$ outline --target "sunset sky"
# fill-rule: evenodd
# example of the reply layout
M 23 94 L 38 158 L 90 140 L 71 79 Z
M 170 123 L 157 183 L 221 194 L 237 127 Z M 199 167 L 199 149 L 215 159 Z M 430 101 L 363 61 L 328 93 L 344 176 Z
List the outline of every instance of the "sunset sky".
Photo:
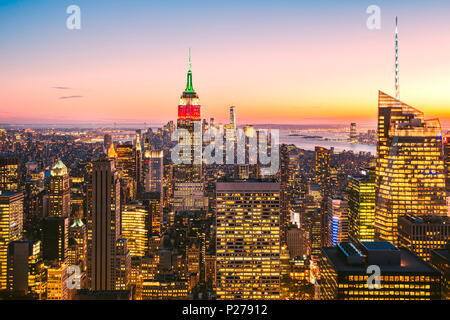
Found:
M 401 100 L 424 111 L 427 117 L 439 117 L 445 123 L 450 121 L 450 1 L 391 1 L 369 0 L 342 1 L 232 0 L 225 1 L 121 0 L 0 0 L 0 123 L 62 122 L 136 122 L 161 123 L 176 119 L 178 100 L 185 87 L 188 64 L 188 50 L 192 47 L 192 66 L 194 87 L 200 96 L 203 118 L 215 117 L 218 122 L 226 122 L 230 105 L 237 106 L 238 123 L 276 123 L 280 124 L 370 122 L 376 122 L 378 90 L 394 95 L 394 16 L 399 15 L 400 49 L 400 84 Z M 81 7 L 81 30 L 67 30 L 66 25 L 66 9 L 71 3 Z M 373 3 L 381 7 L 381 30 L 368 30 L 366 8 Z

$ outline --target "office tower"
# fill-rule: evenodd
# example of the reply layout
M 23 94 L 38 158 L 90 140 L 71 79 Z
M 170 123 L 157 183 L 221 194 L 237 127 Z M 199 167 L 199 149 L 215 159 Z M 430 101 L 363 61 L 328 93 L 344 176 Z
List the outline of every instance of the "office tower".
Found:
M 189 56 L 189 70 L 187 76 L 187 85 L 185 91 L 181 94 L 180 103 L 178 107 L 178 118 L 177 122 L 178 138 L 178 145 L 183 149 L 184 148 L 189 151 L 185 153 L 181 151 L 179 155 L 183 163 L 175 165 L 174 172 L 175 180 L 179 182 L 200 182 L 202 175 L 202 142 L 201 119 L 199 97 L 193 88 L 192 77 L 190 53 Z
M 105 134 L 104 136 L 104 140 L 103 147 L 104 145 L 104 150 L 107 151 L 110 149 L 111 144 L 113 144 L 113 140 L 111 135 L 109 134 Z
M 286 232 L 289 227 L 290 223 L 290 213 L 291 207 L 290 203 L 291 197 L 291 185 L 290 174 L 291 174 L 289 165 L 290 161 L 289 152 L 289 147 L 283 143 L 280 148 L 280 205 L 281 203 L 280 217 L 281 239 L 282 243 L 286 243 Z
M 135 199 L 136 194 L 137 190 L 137 172 L 136 153 L 132 143 L 125 143 L 117 146 L 116 150 L 117 154 L 117 168 L 119 171 L 119 175 L 121 183 L 123 199 L 127 201 Z
M 328 233 L 327 231 L 328 239 L 328 246 L 335 246 L 341 242 L 348 241 L 348 200 L 338 197 L 333 196 L 328 198 L 327 204 L 328 214 Z
M 163 173 L 164 175 L 163 166 L 163 151 L 146 151 L 144 159 L 144 168 L 145 192 L 158 192 L 163 193 Z
M 18 240 L 9 243 L 8 254 L 7 290 L 11 292 L 15 295 L 22 296 L 29 295 L 35 299 L 41 299 L 45 292 L 46 287 L 45 278 L 45 269 L 42 257 L 41 246 L 41 242 L 36 240 L 32 241 L 26 240 Z
M 67 168 L 62 161 L 58 161 L 51 169 L 51 174 L 49 179 L 48 194 L 48 205 L 49 203 L 48 215 L 51 217 L 69 217 L 70 213 L 70 189 L 69 176 Z
M 0 290 L 5 290 L 7 285 L 7 256 L 8 246 L 10 242 L 20 240 L 22 239 L 23 231 L 23 194 L 15 192 L 4 192 L 0 191 Z
M 217 288 L 216 293 L 218 299 L 278 299 L 280 295 L 280 184 L 272 182 L 217 182 L 216 189 L 217 208 L 216 213 L 216 278 Z
M 446 189 L 447 195 L 450 195 L 450 140 L 450 136 L 448 135 L 443 137 L 444 157 L 445 172 L 446 178 Z
M 48 261 L 61 262 L 67 262 L 68 255 L 69 223 L 69 219 L 66 217 L 45 217 L 43 225 L 43 256 L 44 260 Z
M 405 214 L 424 215 L 447 215 L 445 196 L 445 184 L 444 165 L 442 153 L 441 127 L 438 119 L 425 120 L 422 112 L 380 91 L 379 96 L 378 138 L 377 149 L 376 188 L 376 201 L 375 230 L 377 238 L 398 244 L 398 217 Z
M 350 131 L 349 138 L 350 142 L 357 142 L 357 124 L 355 123 L 351 123 L 350 127 Z
M 231 129 L 235 131 L 237 127 L 236 120 L 236 107 L 232 106 L 230 108 L 230 121 Z
M 450 217 L 445 216 L 429 216 L 406 215 L 398 218 L 399 245 L 408 248 L 425 261 L 430 262 L 430 253 L 432 249 L 439 249 L 444 247 L 450 238 Z
M 214 118 L 210 118 L 209 127 L 211 128 L 215 128 L 215 119 Z
M 68 286 L 68 274 L 67 270 L 68 266 L 66 263 L 54 263 L 47 268 L 47 300 L 70 300 L 70 294 Z
M 327 235 L 326 230 L 328 229 L 324 227 L 323 217 L 321 213 L 320 206 L 320 202 L 314 201 L 313 196 L 308 196 L 305 200 L 301 207 L 300 220 L 301 228 L 305 231 L 307 251 L 313 261 L 318 261 L 320 257 L 320 250 L 323 241 L 327 241 L 327 239 L 322 239 Z
M 374 223 L 375 217 L 375 170 L 371 169 L 361 169 L 359 175 L 349 177 L 347 190 L 349 211 L 348 213 L 349 225 L 349 239 L 353 241 L 375 241 L 375 235 Z
M 20 162 L 18 159 L 0 158 L 0 191 L 19 192 L 21 189 L 21 182 L 20 184 L 21 178 Z
M 117 240 L 116 245 L 116 255 L 115 259 L 114 290 L 118 291 L 125 290 L 129 290 L 131 283 L 131 261 L 130 252 L 127 243 L 127 239 L 121 239 L 123 238 Z
M 206 210 L 208 207 L 208 198 L 204 194 L 204 190 L 203 183 L 185 182 L 187 183 L 175 183 L 174 191 L 173 196 L 173 211 L 196 210 Z
M 440 249 L 435 249 L 431 251 L 431 265 L 439 271 L 441 275 L 441 298 L 444 300 L 450 300 L 450 240 L 445 247 Z
M 152 228 L 151 227 L 151 215 L 149 206 L 144 204 L 143 201 L 135 201 L 124 204 L 122 210 L 121 222 L 122 226 L 122 236 L 128 240 L 128 246 L 131 257 L 140 257 L 145 256 L 148 252 L 150 237 Z
M 306 247 L 304 231 L 300 229 L 294 225 L 291 225 L 289 229 L 287 231 L 287 247 L 289 251 L 290 257 L 291 258 L 293 259 L 297 257 L 301 257 L 306 254 Z
M 120 234 L 120 185 L 114 162 L 112 159 L 100 159 L 94 162 L 92 176 L 92 239 L 90 265 L 91 289 L 97 291 L 112 290 L 115 288 L 114 279 L 115 276 L 114 271 L 116 252 L 116 244 Z
M 137 184 L 137 188 L 138 192 L 140 192 L 144 190 L 143 174 L 143 162 L 142 164 L 143 158 L 143 153 L 141 140 L 142 138 L 142 133 L 140 129 L 136 130 L 135 147 L 135 155 L 136 169 L 136 173 L 135 177 Z
M 76 219 L 72 225 L 70 225 L 69 230 L 68 255 L 68 265 L 78 265 L 81 270 L 85 271 L 87 262 L 87 226 L 83 223 L 81 219 Z
M 327 197 L 331 195 L 330 171 L 330 163 L 332 151 L 322 147 L 315 147 L 315 179 L 316 183 L 321 187 L 323 197 Z
M 398 248 L 388 242 L 361 242 L 360 249 L 352 242 L 344 242 L 335 247 L 322 247 L 322 257 L 319 265 L 321 275 L 320 286 L 320 295 L 322 300 L 439 300 L 441 296 L 440 289 L 440 275 L 438 271 L 405 248 Z M 369 289 L 368 283 L 375 284 L 372 280 L 373 271 L 368 272 L 368 266 L 377 265 L 380 269 L 380 288 Z

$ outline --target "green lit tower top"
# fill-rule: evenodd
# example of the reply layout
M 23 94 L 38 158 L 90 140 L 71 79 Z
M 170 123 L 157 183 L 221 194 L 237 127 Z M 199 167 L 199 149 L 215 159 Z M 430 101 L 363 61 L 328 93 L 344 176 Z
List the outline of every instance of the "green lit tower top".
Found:
M 193 87 L 192 77 L 191 64 L 191 51 L 189 48 L 189 68 L 187 76 L 187 84 L 186 88 L 184 92 L 187 93 L 194 93 L 195 95 L 195 91 Z

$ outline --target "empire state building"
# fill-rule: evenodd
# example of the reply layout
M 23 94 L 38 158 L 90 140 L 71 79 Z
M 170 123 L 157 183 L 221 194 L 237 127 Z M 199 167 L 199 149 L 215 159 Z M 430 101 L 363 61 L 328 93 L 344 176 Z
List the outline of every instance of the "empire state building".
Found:
M 177 129 L 178 133 L 178 143 L 181 148 L 180 156 L 183 164 L 176 165 L 174 169 L 176 182 L 200 182 L 202 175 L 202 129 L 199 98 L 193 87 L 191 64 L 191 57 L 189 53 L 189 69 L 187 75 L 187 83 L 185 91 L 182 93 L 179 104 L 178 109 Z M 183 151 L 190 150 L 187 152 Z

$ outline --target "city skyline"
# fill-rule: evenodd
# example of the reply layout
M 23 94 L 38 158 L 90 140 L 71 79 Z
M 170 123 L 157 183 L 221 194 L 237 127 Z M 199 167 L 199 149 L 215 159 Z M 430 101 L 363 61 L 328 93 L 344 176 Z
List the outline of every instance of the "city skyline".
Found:
M 66 9 L 71 3 L 67 1 L 57 5 L 48 1 L 31 2 L 6 1 L 0 5 L 0 22 L 4 45 L 11 49 L 0 54 L 2 70 L 7 77 L 0 78 L 0 84 L 4 89 L 0 95 L 0 122 L 13 124 L 34 123 L 55 123 L 59 124 L 95 122 L 102 123 L 163 123 L 168 119 L 175 119 L 179 88 L 184 87 L 188 48 L 192 48 L 192 65 L 194 86 L 201 97 L 204 118 L 215 117 L 226 124 L 229 106 L 237 106 L 240 123 L 306 124 L 310 123 L 333 124 L 354 121 L 376 124 L 376 107 L 375 88 L 394 95 L 394 41 L 395 15 L 400 16 L 400 80 L 401 100 L 418 107 L 431 117 L 439 117 L 445 127 L 450 122 L 449 97 L 446 92 L 445 76 L 450 70 L 450 63 L 447 58 L 450 48 L 444 36 L 450 25 L 443 13 L 449 5 L 432 1 L 425 7 L 418 2 L 391 4 L 381 0 L 381 30 L 369 30 L 365 24 L 369 16 L 366 12 L 367 7 L 350 0 L 338 5 L 322 0 L 318 6 L 286 1 L 281 5 L 266 1 L 264 6 L 255 7 L 253 2 L 206 5 L 201 1 L 192 1 L 189 6 L 176 2 L 166 3 L 137 1 L 91 4 L 85 1 L 78 1 L 81 11 L 81 30 L 69 30 L 65 27 Z M 126 16 L 135 17 L 131 23 Z M 186 14 L 193 19 L 186 21 Z

